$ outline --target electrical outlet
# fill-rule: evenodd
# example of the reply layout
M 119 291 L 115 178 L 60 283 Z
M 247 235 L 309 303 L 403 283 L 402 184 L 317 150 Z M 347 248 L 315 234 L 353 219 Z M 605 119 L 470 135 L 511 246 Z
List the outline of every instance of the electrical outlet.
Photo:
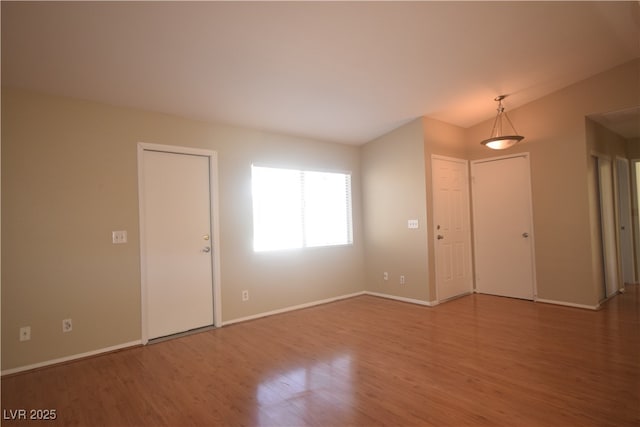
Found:
M 122 230 L 118 231 L 112 231 L 112 243 L 115 244 L 122 244 L 127 243 L 127 231 L 125 230 Z
M 402 275 L 400 277 L 400 284 L 403 285 L 405 284 L 405 277 L 406 276 Z
M 64 319 L 62 322 L 62 329 L 63 333 L 71 332 L 72 330 L 72 319 Z
M 26 327 L 21 327 L 19 331 L 19 341 L 27 341 L 31 339 L 31 331 L 29 326 L 24 326 Z
M 384 272 L 383 275 L 383 279 L 386 281 L 388 281 L 389 277 L 388 272 Z
M 247 290 L 243 290 L 242 293 L 242 301 L 248 301 L 249 299 L 249 291 Z

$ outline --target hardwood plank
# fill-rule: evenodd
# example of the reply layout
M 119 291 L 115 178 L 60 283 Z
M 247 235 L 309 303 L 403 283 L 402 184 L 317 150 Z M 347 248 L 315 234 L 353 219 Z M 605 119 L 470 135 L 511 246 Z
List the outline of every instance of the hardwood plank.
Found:
M 548 426 L 640 426 L 640 293 L 637 286 L 628 286 L 628 292 L 609 301 L 603 309 L 597 312 L 484 295 L 472 295 L 432 308 L 366 296 L 238 324 L 63 365 L 2 378 L 3 419 L 15 409 L 57 409 L 56 421 L 39 422 L 2 419 L 4 425 L 35 425 L 120 426 L 138 425 L 307 426 L 385 425 L 482 426 L 505 425 Z

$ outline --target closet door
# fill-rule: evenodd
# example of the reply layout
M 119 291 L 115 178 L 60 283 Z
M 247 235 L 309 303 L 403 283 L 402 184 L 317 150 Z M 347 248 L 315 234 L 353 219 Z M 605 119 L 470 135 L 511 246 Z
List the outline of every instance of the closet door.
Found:
M 481 293 L 533 300 L 535 294 L 534 285 L 533 229 L 532 222 L 529 162 L 528 154 L 520 154 L 516 156 L 472 162 L 472 187 L 475 259 L 476 291 Z

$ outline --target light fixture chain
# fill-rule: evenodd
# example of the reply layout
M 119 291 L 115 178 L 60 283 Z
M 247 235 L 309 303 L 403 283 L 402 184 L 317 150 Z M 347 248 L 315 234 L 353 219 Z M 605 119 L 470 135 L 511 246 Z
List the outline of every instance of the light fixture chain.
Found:
M 515 135 L 519 134 L 517 132 L 517 131 L 511 121 L 506 113 L 504 113 L 504 115 L 506 118 L 509 124 L 513 130 Z
M 496 136 L 498 135 L 497 131 L 497 127 L 500 116 L 500 114 L 498 114 L 495 119 L 493 125 L 492 130 L 490 135 L 491 137 Z M 501 126 L 501 120 L 500 122 L 500 128 Z

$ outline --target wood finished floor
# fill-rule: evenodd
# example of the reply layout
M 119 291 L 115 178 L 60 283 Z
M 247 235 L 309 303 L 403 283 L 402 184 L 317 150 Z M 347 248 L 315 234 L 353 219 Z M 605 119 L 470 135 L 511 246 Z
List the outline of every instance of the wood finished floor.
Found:
M 483 295 L 472 295 L 432 308 L 365 296 L 212 330 L 168 341 L 1 379 L 3 418 L 14 409 L 57 409 L 57 420 L 43 425 L 114 426 L 138 425 L 275 426 L 417 425 L 426 426 L 500 425 L 511 426 L 640 426 L 640 293 L 634 285 L 596 312 Z M 37 424 L 3 420 L 3 425 Z

